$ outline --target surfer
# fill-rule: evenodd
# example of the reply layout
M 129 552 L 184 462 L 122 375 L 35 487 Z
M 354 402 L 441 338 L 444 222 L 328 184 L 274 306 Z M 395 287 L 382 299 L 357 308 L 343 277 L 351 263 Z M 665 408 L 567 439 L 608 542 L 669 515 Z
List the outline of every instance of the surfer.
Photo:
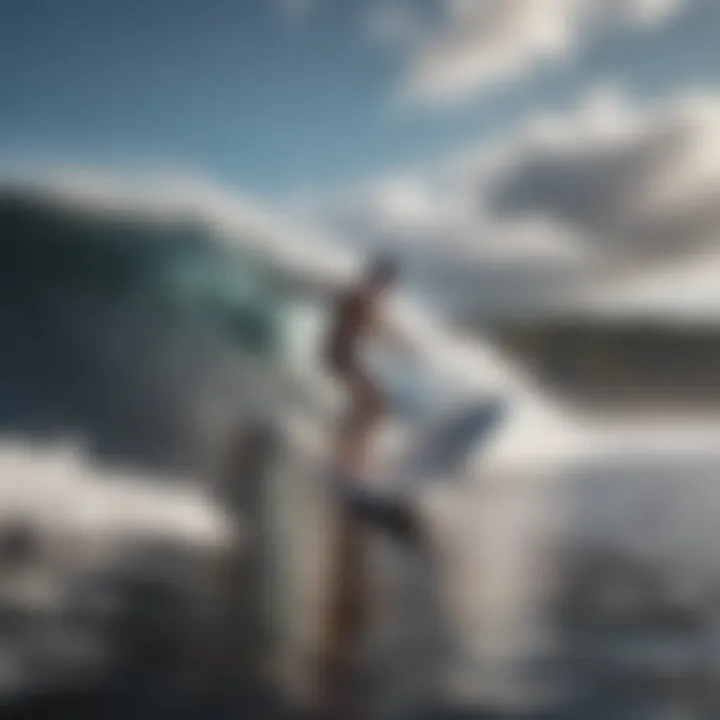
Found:
M 340 294 L 325 350 L 328 369 L 347 391 L 349 404 L 335 447 L 332 470 L 338 521 L 333 544 L 333 563 L 329 575 L 330 587 L 323 625 L 325 633 L 321 650 L 319 687 L 326 717 L 346 720 L 357 716 L 352 687 L 357 675 L 353 667 L 365 628 L 367 584 L 363 527 L 372 527 L 419 550 L 424 546 L 420 520 L 406 493 L 380 492 L 370 484 L 369 451 L 373 432 L 386 412 L 386 396 L 364 367 L 361 356 L 365 339 L 375 337 L 388 341 L 408 358 L 418 356 L 413 345 L 383 318 L 384 299 L 398 277 L 398 267 L 392 258 L 382 257 L 375 260 L 356 286 L 346 289 Z M 503 407 L 495 402 L 465 408 L 437 435 L 426 438 L 416 461 L 419 475 L 436 470 L 441 476 L 448 472 L 452 460 L 496 425 Z
M 397 279 L 400 270 L 392 258 L 382 257 L 375 260 L 357 285 L 343 291 L 338 298 L 326 348 L 326 359 L 329 370 L 348 393 L 349 407 L 341 425 L 333 460 L 334 481 L 340 498 L 338 517 L 339 521 L 334 546 L 335 565 L 330 575 L 330 606 L 326 626 L 326 640 L 320 671 L 325 705 L 333 717 L 348 718 L 352 715 L 351 685 L 354 675 L 352 666 L 365 624 L 366 569 L 361 523 L 371 523 L 397 534 L 412 535 L 402 511 L 379 504 L 366 487 L 368 450 L 372 434 L 386 411 L 386 399 L 382 391 L 364 368 L 361 356 L 364 339 L 375 336 L 391 339 L 395 345 L 405 343 L 384 323 L 382 315 L 383 301 Z

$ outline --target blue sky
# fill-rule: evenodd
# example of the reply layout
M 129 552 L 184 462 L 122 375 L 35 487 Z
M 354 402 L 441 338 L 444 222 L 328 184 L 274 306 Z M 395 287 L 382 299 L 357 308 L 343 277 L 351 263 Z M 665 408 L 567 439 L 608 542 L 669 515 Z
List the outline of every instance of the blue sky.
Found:
M 130 163 L 190 167 L 223 182 L 271 199 L 290 196 L 301 188 L 345 186 L 377 177 L 388 171 L 458 151 L 469 143 L 488 142 L 545 108 L 573 106 L 586 89 L 604 81 L 621 81 L 633 99 L 670 95 L 688 86 L 715 87 L 720 77 L 720 52 L 716 51 L 720 2 L 697 0 L 661 23 L 617 23 L 610 31 L 589 37 L 567 58 L 503 77 L 482 92 L 470 83 L 453 103 L 433 102 L 403 105 L 397 101 L 398 91 L 413 55 L 407 40 L 379 38 L 371 31 L 373 19 L 385 12 L 394 0 L 316 0 L 292 12 L 287 0 L 0 0 L 0 157 L 66 163 L 111 165 Z M 427 34 L 439 32 L 442 0 L 415 0 L 410 9 Z

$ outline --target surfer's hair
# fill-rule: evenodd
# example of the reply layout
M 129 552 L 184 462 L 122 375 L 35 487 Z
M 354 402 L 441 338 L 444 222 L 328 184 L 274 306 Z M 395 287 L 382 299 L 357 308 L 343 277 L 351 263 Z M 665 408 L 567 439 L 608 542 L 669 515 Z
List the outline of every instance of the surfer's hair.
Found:
M 374 285 L 385 286 L 392 284 L 399 276 L 400 270 L 398 261 L 392 255 L 381 255 L 374 258 L 369 266 L 367 275 L 369 279 Z

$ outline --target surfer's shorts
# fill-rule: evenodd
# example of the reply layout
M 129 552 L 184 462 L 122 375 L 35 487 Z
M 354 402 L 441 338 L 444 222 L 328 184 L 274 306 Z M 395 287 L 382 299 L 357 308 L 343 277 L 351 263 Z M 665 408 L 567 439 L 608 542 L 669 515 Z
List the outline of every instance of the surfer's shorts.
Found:
M 403 497 L 369 487 L 365 479 L 336 471 L 333 475 L 333 490 L 341 505 L 354 520 L 366 526 L 380 530 L 404 542 L 416 542 L 419 535 L 418 521 L 408 499 Z

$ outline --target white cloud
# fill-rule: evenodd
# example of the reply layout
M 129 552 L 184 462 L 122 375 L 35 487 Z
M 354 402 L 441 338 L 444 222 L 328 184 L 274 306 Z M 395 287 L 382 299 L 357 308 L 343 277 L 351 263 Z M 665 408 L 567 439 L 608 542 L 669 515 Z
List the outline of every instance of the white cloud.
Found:
M 612 316 L 648 318 L 656 317 L 669 318 L 683 322 L 717 323 L 720 316 L 720 247 L 712 247 L 701 252 L 692 254 L 678 262 L 660 263 L 642 271 L 624 275 L 609 283 L 605 282 L 600 286 L 591 286 L 579 304 L 587 310 Z
M 401 93 L 402 97 L 410 102 L 440 104 L 458 102 L 497 83 L 526 75 L 538 62 L 567 60 L 585 41 L 622 25 L 643 26 L 667 20 L 692 0 L 437 0 L 439 20 L 434 28 L 418 37 L 410 53 Z
M 457 157 L 441 160 L 428 170 L 390 177 L 309 206 L 316 221 L 364 250 L 390 249 L 400 254 L 411 271 L 424 282 L 436 283 L 443 292 L 478 297 L 480 283 L 496 282 L 494 297 L 506 297 L 532 289 L 533 277 L 554 283 L 560 276 L 573 277 L 628 258 L 645 261 L 720 240 L 720 95 L 698 92 L 644 108 L 636 107 L 619 90 L 600 88 L 568 112 L 531 119 L 503 137 L 478 147 L 471 147 Z
M 478 199 L 494 213 L 507 217 L 540 213 L 550 216 L 590 237 L 609 251 L 630 251 L 641 254 L 686 247 L 720 238 L 720 96 L 696 93 L 645 110 L 634 108 L 620 95 L 593 96 L 569 116 L 532 123 L 497 147 L 492 161 L 465 169 L 467 183 L 473 185 Z

